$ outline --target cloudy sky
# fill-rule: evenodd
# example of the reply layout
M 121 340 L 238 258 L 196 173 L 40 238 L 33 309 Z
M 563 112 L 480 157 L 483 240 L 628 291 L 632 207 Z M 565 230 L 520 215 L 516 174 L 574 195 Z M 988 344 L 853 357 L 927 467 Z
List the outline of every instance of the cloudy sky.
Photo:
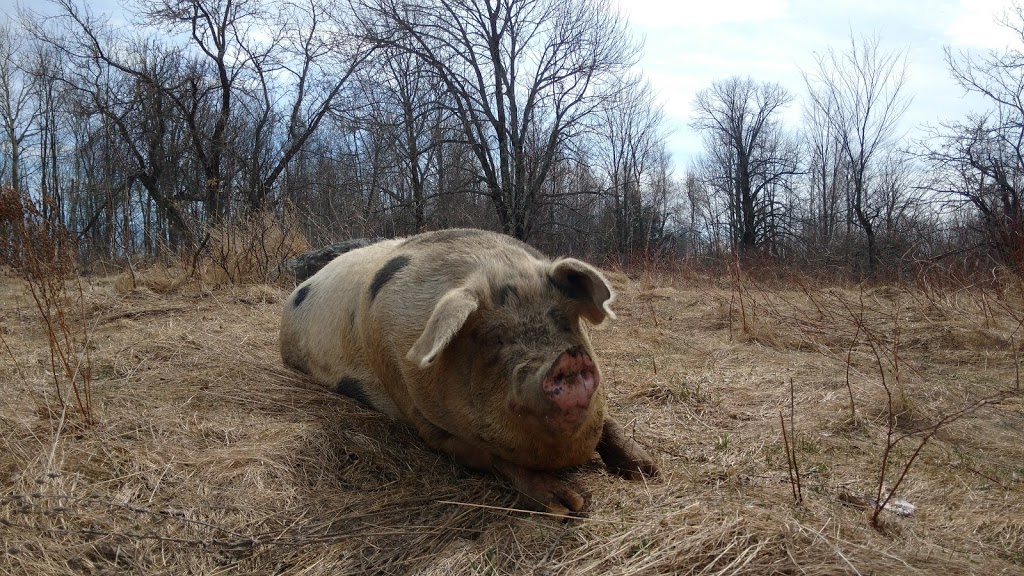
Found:
M 904 128 L 913 137 L 915 127 L 923 123 L 958 118 L 980 105 L 978 100 L 967 100 L 951 80 L 942 56 L 944 45 L 960 50 L 1002 49 L 1008 46 L 1021 46 L 1021 40 L 994 20 L 1013 4 L 1010 0 L 617 0 L 635 33 L 644 40 L 644 56 L 640 64 L 659 95 L 671 130 L 669 146 L 681 176 L 701 150 L 700 136 L 687 126 L 695 93 L 715 81 L 737 75 L 781 83 L 798 98 L 786 112 L 786 122 L 795 128 L 800 122 L 804 84 L 800 70 L 813 71 L 814 53 L 845 49 L 851 36 L 879 34 L 884 50 L 907 50 L 909 73 L 907 89 L 913 100 L 904 120 Z M 119 13 L 119 0 L 91 0 L 87 3 L 98 13 Z M 12 12 L 18 0 L 0 0 L 0 10 Z
M 673 132 L 668 141 L 678 169 L 685 170 L 701 148 L 700 137 L 687 126 L 694 94 L 714 81 L 737 75 L 780 83 L 798 97 L 787 113 L 787 121 L 799 122 L 804 84 L 800 70 L 813 71 L 813 52 L 825 52 L 831 47 L 841 50 L 848 46 L 851 29 L 855 36 L 878 34 L 884 50 L 907 50 L 909 75 L 907 89 L 913 100 L 905 118 L 905 129 L 912 135 L 914 127 L 922 123 L 962 117 L 978 101 L 968 101 L 951 80 L 943 59 L 943 46 L 964 50 L 1000 49 L 1021 44 L 1019 37 L 995 23 L 995 17 L 1013 4 L 1007 0 L 620 0 L 621 9 L 638 35 L 645 39 L 645 53 L 641 65 L 659 95 Z

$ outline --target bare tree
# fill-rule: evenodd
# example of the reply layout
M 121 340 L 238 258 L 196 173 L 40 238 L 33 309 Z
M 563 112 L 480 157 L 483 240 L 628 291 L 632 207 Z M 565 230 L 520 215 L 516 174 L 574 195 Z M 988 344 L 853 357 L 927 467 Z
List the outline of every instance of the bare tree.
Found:
M 728 198 L 729 217 L 734 249 L 747 252 L 769 240 L 773 231 L 777 229 L 778 206 L 774 202 L 774 194 L 779 188 L 789 189 L 791 177 L 798 173 L 798 150 L 795 142 L 783 131 L 779 117 L 784 107 L 792 101 L 792 97 L 781 85 L 774 83 L 759 83 L 750 78 L 734 77 L 714 82 L 711 87 L 698 92 L 693 104 L 694 116 L 690 125 L 704 134 L 705 151 L 697 171 L 705 186 Z
M 834 136 L 829 120 L 830 112 L 818 106 L 805 106 L 803 136 L 806 153 L 808 201 L 804 214 L 806 224 L 804 239 L 820 253 L 833 247 L 839 235 L 841 224 L 846 221 L 846 195 L 848 175 L 845 169 L 846 163 L 840 149 L 840 140 Z
M 625 25 L 608 0 L 380 0 L 374 3 L 365 2 L 368 23 L 373 17 L 386 23 L 383 27 L 366 25 L 376 39 L 413 54 L 435 74 L 436 81 L 451 95 L 452 113 L 460 120 L 464 141 L 471 147 L 480 168 L 481 192 L 490 198 L 504 231 L 522 239 L 530 235 L 538 210 L 545 200 L 544 183 L 567 142 L 579 136 L 583 122 L 600 102 L 598 85 L 622 74 L 636 60 L 637 48 L 625 31 Z
M 664 151 L 663 116 L 661 109 L 656 105 L 651 87 L 639 77 L 630 76 L 613 85 L 606 105 L 594 118 L 593 132 L 597 140 L 596 145 L 600 168 L 607 181 L 606 195 L 610 199 L 614 220 L 615 248 L 620 256 L 627 256 L 633 251 L 646 248 L 651 236 L 651 223 L 645 220 L 653 205 L 644 202 L 645 188 L 653 190 L 656 186 L 655 174 Z
M 33 77 L 23 68 L 28 61 L 26 37 L 8 21 L 0 24 L 0 117 L 9 166 L 3 167 L 8 177 L 2 178 L 16 189 L 21 189 L 23 185 L 22 173 L 23 151 L 26 142 L 38 128 L 36 122 L 40 112 L 33 88 Z
M 79 169 L 90 172 L 76 177 L 93 197 L 75 193 L 72 212 L 79 235 L 110 239 L 104 226 L 112 222 L 116 192 L 141 186 L 155 209 L 157 222 L 161 223 L 160 231 L 146 230 L 147 246 L 153 246 L 157 235 L 174 246 L 190 240 L 186 216 L 186 201 L 206 199 L 187 190 L 203 187 L 202 171 L 190 153 L 189 133 L 166 87 L 202 83 L 203 68 L 176 49 L 171 49 L 143 38 L 124 39 L 119 45 L 118 54 L 122 67 L 104 65 L 96 58 L 68 57 L 70 48 L 84 46 L 62 40 L 79 32 L 77 27 L 55 27 L 33 29 L 36 36 L 49 34 L 50 53 L 65 56 L 66 67 L 50 64 L 39 68 L 37 75 L 47 84 L 61 83 L 69 109 L 69 122 L 77 127 L 75 151 Z M 55 103 L 44 107 L 49 117 L 60 108 Z M 44 172 L 41 187 L 56 190 L 58 186 L 48 183 Z M 147 205 L 142 211 L 147 219 L 150 211 Z
M 382 49 L 372 63 L 360 75 L 364 94 L 369 101 L 367 128 L 379 139 L 387 140 L 396 176 L 382 192 L 399 208 L 409 211 L 412 222 L 412 231 L 423 231 L 427 225 L 427 204 L 438 195 L 438 167 L 454 120 L 449 113 L 445 93 L 437 91 L 433 73 L 419 62 L 414 53 L 393 49 Z
M 999 263 L 1017 268 L 1024 267 L 1024 155 L 1024 117 L 1014 110 L 999 106 L 992 113 L 971 115 L 964 121 L 951 122 L 934 131 L 923 154 L 934 173 L 930 189 L 941 194 L 956 212 L 968 206 L 974 214 L 967 222 L 973 228 L 974 246 L 959 247 L 971 249 L 981 247 Z
M 934 129 L 925 141 L 923 154 L 931 167 L 934 180 L 931 187 L 957 209 L 968 207 L 971 213 L 961 220 L 974 230 L 968 230 L 974 244 L 984 247 L 987 254 L 1003 265 L 1024 269 L 1024 52 L 1024 7 L 1016 5 L 999 20 L 1003 26 L 1015 33 L 1021 45 L 1004 50 L 976 53 L 957 51 L 947 47 L 945 51 L 946 62 L 956 82 L 967 93 L 981 96 L 990 108 L 986 111 L 967 115 L 966 119 L 948 122 Z
M 831 49 L 827 53 L 815 55 L 816 67 L 812 73 L 803 73 L 813 111 L 809 115 L 827 135 L 819 142 L 820 152 L 825 153 L 833 142 L 842 160 L 842 168 L 849 180 L 847 200 L 854 224 L 864 231 L 867 244 L 867 267 L 870 274 L 877 269 L 879 258 L 876 225 L 882 208 L 878 199 L 871 196 L 871 180 L 899 140 L 898 125 L 911 100 L 905 94 L 907 64 L 905 51 L 882 51 L 880 38 L 876 36 L 858 39 L 851 34 L 848 48 L 841 52 Z M 822 160 L 825 171 L 830 162 Z
M 700 253 L 702 248 L 717 253 L 717 231 L 715 225 L 715 219 L 712 209 L 712 201 L 707 189 L 696 175 L 696 170 L 689 170 L 686 175 L 683 185 L 683 192 L 685 196 L 685 212 L 676 215 L 678 226 L 682 233 L 681 238 L 683 254 L 687 256 L 692 256 Z
M 184 46 L 154 40 L 155 36 L 131 38 L 110 29 L 104 22 L 70 0 L 53 0 L 67 26 L 59 36 L 44 27 L 37 28 L 37 38 L 50 42 L 81 69 L 100 68 L 131 77 L 146 90 L 158 92 L 168 105 L 163 115 L 173 114 L 185 127 L 191 146 L 189 154 L 203 176 L 202 190 L 195 191 L 205 207 L 205 216 L 215 223 L 228 213 L 229 203 L 236 193 L 252 208 L 260 205 L 324 118 L 336 107 L 345 82 L 368 55 L 370 48 L 344 37 L 344 23 L 332 6 L 314 1 L 270 4 L 257 0 L 137 0 L 138 30 L 179 32 L 188 40 Z M 186 64 L 173 76 L 154 75 L 154 65 L 172 55 L 179 55 Z

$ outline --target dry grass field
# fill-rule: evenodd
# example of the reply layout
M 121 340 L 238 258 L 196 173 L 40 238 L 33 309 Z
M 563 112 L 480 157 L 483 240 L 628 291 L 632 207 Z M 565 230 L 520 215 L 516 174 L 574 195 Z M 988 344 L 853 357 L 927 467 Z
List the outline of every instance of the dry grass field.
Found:
M 410 430 L 283 369 L 277 353 L 277 324 L 286 286 L 204 287 L 156 270 L 143 272 L 136 288 L 123 276 L 82 278 L 82 303 L 65 302 L 67 315 L 87 327 L 94 423 L 58 405 L 45 329 L 25 283 L 8 270 L 0 278 L 0 574 L 810 574 L 1023 574 L 1024 562 L 1024 403 L 1018 393 L 1024 305 L 1019 292 L 966 289 L 824 287 L 794 280 L 783 284 L 689 276 L 610 275 L 619 290 L 618 322 L 593 334 L 612 411 L 661 464 L 661 477 L 635 484 L 606 473 L 597 460 L 566 475 L 590 498 L 585 516 L 568 521 L 516 511 L 513 491 L 496 477 L 470 472 L 426 448 Z M 870 497 L 894 495 L 914 505 L 912 515 L 874 511 Z

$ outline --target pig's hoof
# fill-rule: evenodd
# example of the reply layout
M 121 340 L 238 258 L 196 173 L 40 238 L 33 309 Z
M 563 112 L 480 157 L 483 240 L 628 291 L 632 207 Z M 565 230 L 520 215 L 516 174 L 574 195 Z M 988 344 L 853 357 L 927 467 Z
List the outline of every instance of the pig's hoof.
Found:
M 598 451 L 607 468 L 611 471 L 629 480 L 640 480 L 646 477 L 654 477 L 659 473 L 656 463 L 644 449 L 632 439 L 625 435 L 620 426 L 612 420 L 608 420 L 605 424 L 603 436 L 598 446 Z
M 586 503 L 585 499 L 566 482 L 557 478 L 549 473 L 527 469 L 504 461 L 499 461 L 495 467 L 500 473 L 510 480 L 519 493 L 519 505 L 525 509 L 544 512 L 559 516 L 569 516 L 582 510 Z
M 537 473 L 531 480 L 531 484 L 528 488 L 520 490 L 519 502 L 526 509 L 544 512 L 553 515 L 567 517 L 581 511 L 585 505 L 585 499 L 576 491 L 570 487 L 564 482 L 548 475 Z
M 642 449 L 638 449 L 636 453 L 609 461 L 606 457 L 605 462 L 608 469 L 612 472 L 629 480 L 637 481 L 647 477 L 654 477 L 658 475 L 658 468 L 656 464 Z

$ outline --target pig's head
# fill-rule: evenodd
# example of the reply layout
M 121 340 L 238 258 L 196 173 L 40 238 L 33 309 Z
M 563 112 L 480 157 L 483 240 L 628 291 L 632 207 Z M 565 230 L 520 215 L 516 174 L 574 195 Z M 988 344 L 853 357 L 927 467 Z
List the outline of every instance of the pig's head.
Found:
M 527 265 L 492 265 L 444 295 L 437 303 L 423 331 L 406 358 L 424 370 L 434 368 L 444 371 L 444 378 L 470 396 L 474 406 L 505 427 L 522 428 L 522 432 L 596 444 L 604 409 L 603 396 L 599 393 L 601 376 L 582 320 L 595 325 L 615 316 L 610 307 L 615 295 L 609 283 L 598 270 L 579 260 L 565 258 L 552 262 L 534 261 Z

